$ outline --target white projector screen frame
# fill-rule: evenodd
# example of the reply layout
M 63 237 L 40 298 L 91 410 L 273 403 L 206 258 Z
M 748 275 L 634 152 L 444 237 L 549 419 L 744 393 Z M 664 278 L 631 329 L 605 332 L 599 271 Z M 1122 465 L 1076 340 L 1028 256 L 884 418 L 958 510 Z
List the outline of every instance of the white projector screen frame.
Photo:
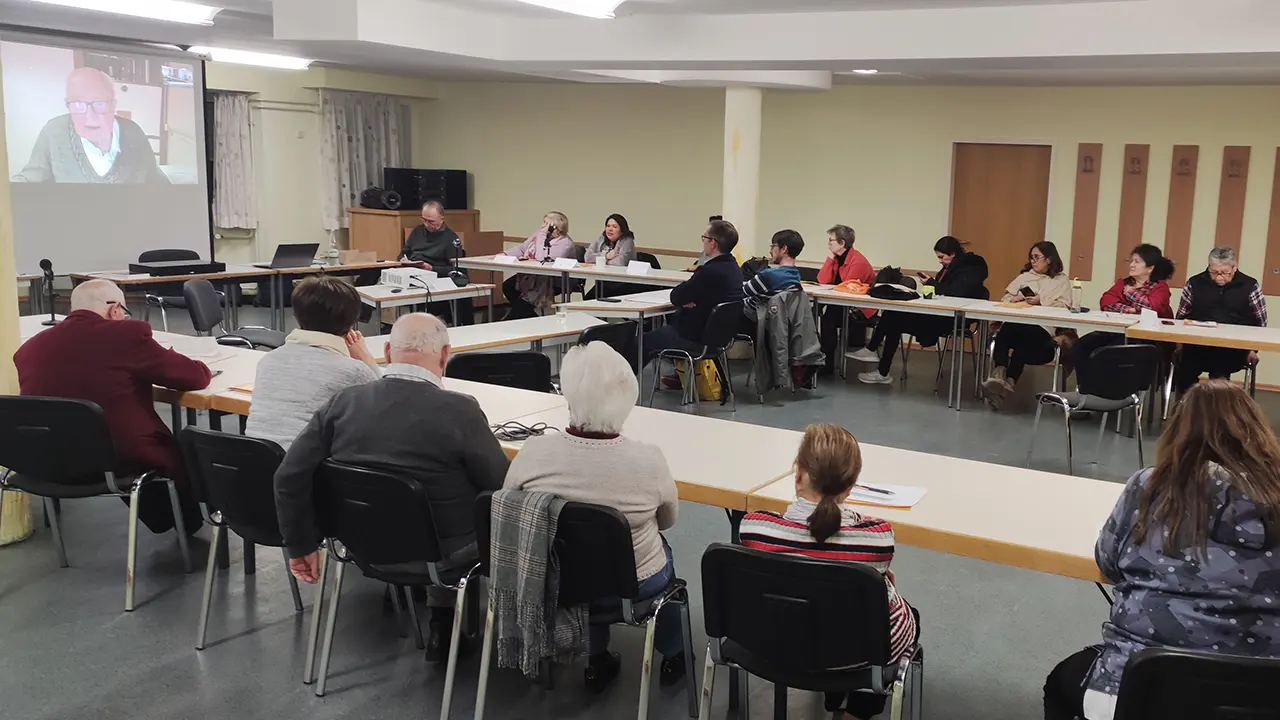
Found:
M 0 81 L 3 85 L 8 165 L 0 169 L 10 175 L 16 262 L 19 273 L 37 272 L 41 258 L 51 260 L 57 274 L 124 269 L 145 250 L 164 248 L 190 249 L 206 259 L 213 259 L 212 209 L 207 164 L 204 63 L 198 56 L 156 46 L 69 35 L 26 32 L 0 27 Z M 110 99 L 114 134 L 99 135 L 102 148 L 95 154 L 80 117 L 96 117 L 91 110 L 73 116 L 73 101 L 80 97 L 91 100 Z M 107 133 L 105 122 L 93 121 L 99 133 Z

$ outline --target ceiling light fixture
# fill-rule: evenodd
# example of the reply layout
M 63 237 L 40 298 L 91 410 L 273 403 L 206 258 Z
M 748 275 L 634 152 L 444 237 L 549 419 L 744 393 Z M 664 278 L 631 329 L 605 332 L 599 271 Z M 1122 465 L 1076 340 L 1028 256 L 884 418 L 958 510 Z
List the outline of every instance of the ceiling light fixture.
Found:
M 613 19 L 615 9 L 626 0 L 518 0 L 524 3 L 558 11 L 580 15 L 592 18 L 605 19 Z
M 113 13 L 162 21 L 201 25 L 212 25 L 214 18 L 223 8 L 176 0 L 33 0 L 38 3 L 95 11 Z
M 869 76 L 878 74 L 880 70 L 874 69 L 856 69 L 851 72 L 858 75 L 865 75 Z
M 218 62 L 266 67 L 289 70 L 306 70 L 314 60 L 281 55 L 240 50 L 196 46 L 188 49 L 193 53 L 209 56 L 213 61 Z

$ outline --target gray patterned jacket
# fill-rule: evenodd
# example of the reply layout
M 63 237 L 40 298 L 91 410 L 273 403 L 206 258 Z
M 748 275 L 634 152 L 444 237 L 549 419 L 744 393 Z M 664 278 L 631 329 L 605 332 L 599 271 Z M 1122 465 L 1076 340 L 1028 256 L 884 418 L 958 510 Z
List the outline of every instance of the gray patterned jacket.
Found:
M 1148 468 L 1131 477 L 1097 542 L 1094 555 L 1104 576 L 1115 585 L 1115 600 L 1109 621 L 1102 626 L 1104 649 L 1088 678 L 1088 689 L 1116 695 L 1124 667 L 1132 653 L 1147 647 L 1167 647 L 1261 657 L 1280 657 L 1280 538 L 1269 532 L 1258 507 L 1230 483 L 1230 475 L 1214 465 L 1215 478 L 1210 488 L 1212 512 L 1207 550 L 1201 560 L 1193 550 L 1171 556 L 1164 553 L 1162 533 L 1149 533 L 1142 545 L 1135 544 L 1131 536 L 1142 486 L 1152 474 Z

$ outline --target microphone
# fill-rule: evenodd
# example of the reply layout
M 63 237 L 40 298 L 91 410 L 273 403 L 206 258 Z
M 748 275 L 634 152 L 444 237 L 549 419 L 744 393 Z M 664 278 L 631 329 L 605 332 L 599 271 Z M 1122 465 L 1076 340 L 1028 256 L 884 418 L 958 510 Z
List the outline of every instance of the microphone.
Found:
M 552 260 L 550 253 L 552 236 L 552 226 L 549 225 L 544 236 L 544 258 L 539 262 L 546 264 Z
M 43 272 L 44 293 L 48 304 L 50 315 L 50 319 L 42 322 L 42 326 L 54 326 L 58 321 L 55 314 L 53 285 L 54 281 L 54 275 L 52 263 L 49 259 L 45 258 L 40 260 L 39 265 Z
M 456 237 L 453 241 L 454 252 L 453 263 L 453 269 L 449 272 L 448 276 L 454 283 L 458 287 L 465 287 L 469 281 L 465 273 L 463 273 L 459 267 L 459 259 L 463 244 L 461 237 Z

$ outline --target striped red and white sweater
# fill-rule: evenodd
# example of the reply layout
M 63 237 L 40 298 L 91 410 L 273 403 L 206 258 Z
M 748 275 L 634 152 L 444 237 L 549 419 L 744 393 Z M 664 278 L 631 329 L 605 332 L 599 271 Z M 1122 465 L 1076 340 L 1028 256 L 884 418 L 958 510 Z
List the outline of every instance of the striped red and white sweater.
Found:
M 813 506 L 798 508 L 797 503 L 791 506 L 785 516 L 770 512 L 754 512 L 745 516 L 740 527 L 741 543 L 747 547 L 760 550 L 799 555 L 816 559 L 852 562 L 868 565 L 885 575 L 890 617 L 890 644 L 891 660 L 895 662 L 905 656 L 918 637 L 918 624 L 909 606 L 896 590 L 890 566 L 894 552 L 894 535 L 890 523 L 884 520 L 863 516 L 847 507 L 842 508 L 843 518 L 840 530 L 821 544 L 813 538 L 806 521 L 793 519 L 797 517 L 807 517 Z

